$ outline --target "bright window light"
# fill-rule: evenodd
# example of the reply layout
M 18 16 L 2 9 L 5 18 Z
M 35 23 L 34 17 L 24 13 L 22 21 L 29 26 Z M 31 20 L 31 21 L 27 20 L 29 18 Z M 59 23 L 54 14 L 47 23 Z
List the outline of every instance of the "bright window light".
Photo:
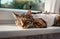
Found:
M 1 0 L 1 4 L 9 3 L 13 1 L 14 0 Z

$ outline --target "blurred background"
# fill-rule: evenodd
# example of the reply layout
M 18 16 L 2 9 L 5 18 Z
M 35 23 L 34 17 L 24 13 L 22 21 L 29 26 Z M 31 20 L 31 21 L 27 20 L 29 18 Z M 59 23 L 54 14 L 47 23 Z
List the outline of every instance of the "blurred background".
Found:
M 21 9 L 28 10 L 29 9 L 29 5 L 31 5 L 33 7 L 30 9 L 34 10 L 43 11 L 44 9 L 45 1 L 43 0 L 0 0 L 0 8 L 8 8 L 17 9 Z

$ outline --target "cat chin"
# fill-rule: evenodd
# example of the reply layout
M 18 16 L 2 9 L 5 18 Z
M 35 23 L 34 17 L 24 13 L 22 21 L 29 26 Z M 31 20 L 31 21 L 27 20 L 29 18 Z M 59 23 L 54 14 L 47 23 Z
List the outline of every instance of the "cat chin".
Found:
M 19 27 L 17 28 L 24 29 L 24 28 L 20 26 L 16 26 Z

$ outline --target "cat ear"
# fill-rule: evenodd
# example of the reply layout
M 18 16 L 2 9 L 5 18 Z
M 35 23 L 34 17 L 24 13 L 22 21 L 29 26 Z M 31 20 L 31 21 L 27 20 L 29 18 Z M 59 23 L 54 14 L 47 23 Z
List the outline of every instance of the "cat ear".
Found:
M 17 15 L 14 11 L 12 14 L 15 19 L 18 17 L 18 13 Z
M 27 15 L 31 15 L 32 14 L 31 10 L 27 10 L 29 11 L 25 14 Z

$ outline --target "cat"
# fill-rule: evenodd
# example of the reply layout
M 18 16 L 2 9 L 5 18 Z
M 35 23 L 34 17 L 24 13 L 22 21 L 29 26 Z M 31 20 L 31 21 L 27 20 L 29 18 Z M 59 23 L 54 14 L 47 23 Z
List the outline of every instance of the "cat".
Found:
M 30 13 L 32 13 L 29 9 L 28 12 L 23 14 L 16 14 L 14 11 L 12 14 L 15 19 L 15 21 L 16 25 L 24 29 L 25 28 L 46 28 L 47 26 L 47 25 L 46 21 L 41 18 L 33 18 L 32 14 Z

